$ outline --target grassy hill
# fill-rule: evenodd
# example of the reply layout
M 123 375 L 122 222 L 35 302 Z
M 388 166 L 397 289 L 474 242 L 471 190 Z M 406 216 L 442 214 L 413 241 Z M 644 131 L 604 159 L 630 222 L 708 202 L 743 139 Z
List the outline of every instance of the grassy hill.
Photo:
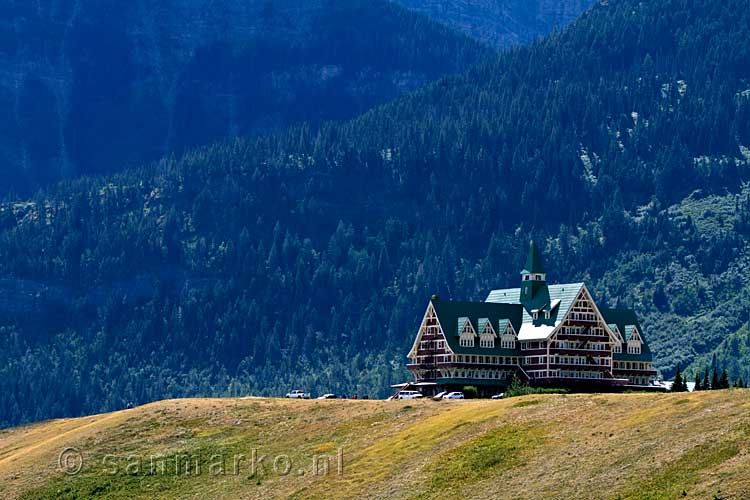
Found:
M 749 498 L 750 478 L 746 473 L 750 462 L 750 391 L 734 390 L 705 393 L 656 395 L 651 394 L 536 396 L 497 401 L 436 402 L 334 401 L 293 401 L 255 398 L 170 400 L 119 412 L 75 419 L 56 420 L 0 432 L 0 495 L 4 498 L 287 498 L 471 498 L 598 499 Z M 59 453 L 72 446 L 83 454 L 83 467 L 76 476 L 59 471 Z M 267 458 L 252 472 L 252 451 Z M 77 466 L 74 454 L 62 463 Z M 316 456 L 319 475 L 312 474 Z M 323 456 L 330 460 L 326 475 Z

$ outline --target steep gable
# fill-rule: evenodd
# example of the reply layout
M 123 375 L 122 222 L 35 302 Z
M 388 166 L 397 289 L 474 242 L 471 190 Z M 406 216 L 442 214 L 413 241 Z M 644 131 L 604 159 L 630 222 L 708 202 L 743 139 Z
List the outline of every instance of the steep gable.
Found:
M 605 318 L 608 324 L 616 326 L 622 337 L 622 353 L 617 353 L 617 359 L 627 361 L 652 361 L 652 355 L 647 340 L 639 323 L 637 316 L 633 310 L 629 309 L 601 309 L 600 311 Z M 634 332 L 638 332 L 641 344 L 641 352 L 638 354 L 627 353 L 627 344 Z
M 560 284 L 547 286 L 545 291 L 538 294 L 531 300 L 521 300 L 521 288 L 501 289 L 491 291 L 487 297 L 486 302 L 500 304 L 516 304 L 522 306 L 522 325 L 519 331 L 518 340 L 536 340 L 548 338 L 554 330 L 567 315 L 584 287 L 584 283 L 574 283 L 570 284 Z M 549 311 L 549 317 L 545 316 L 545 311 Z M 536 310 L 537 318 L 533 318 Z
M 509 326 L 516 332 L 522 326 L 522 306 L 518 304 L 498 304 L 483 302 L 458 302 L 439 300 L 432 300 L 431 305 L 436 313 L 440 325 L 442 325 L 445 338 L 451 350 L 456 353 L 467 354 L 483 354 L 516 355 L 515 351 L 511 352 L 507 349 L 502 349 L 499 342 L 495 342 L 495 347 L 481 347 L 478 341 L 473 347 L 464 346 L 460 345 L 460 335 L 466 325 L 470 324 L 479 326 L 480 322 L 486 327 L 488 322 L 494 330 L 496 324 L 499 329 L 502 321 L 506 325 L 503 331 Z M 495 330 L 496 335 L 501 335 L 500 330 Z M 483 330 L 477 329 L 476 333 L 481 334 Z

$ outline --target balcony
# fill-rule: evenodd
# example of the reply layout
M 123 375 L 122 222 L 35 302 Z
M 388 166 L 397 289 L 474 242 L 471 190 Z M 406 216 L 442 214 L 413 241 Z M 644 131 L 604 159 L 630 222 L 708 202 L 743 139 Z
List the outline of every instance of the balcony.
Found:
M 556 362 L 554 363 L 550 363 L 550 369 L 579 369 L 586 370 L 609 371 L 612 366 L 600 364 L 586 363 L 587 364 L 569 363 Z
M 547 354 L 547 350 L 548 349 L 544 348 L 522 349 L 522 352 L 523 356 L 534 356 L 545 355 Z
M 583 341 L 585 340 L 593 342 L 609 342 L 610 340 L 609 336 L 605 335 L 592 335 L 586 334 L 582 332 L 577 334 L 575 333 L 569 333 L 565 334 L 561 332 L 557 334 L 557 340 L 568 340 Z
M 608 358 L 612 357 L 612 350 L 579 349 L 571 348 L 562 348 L 550 347 L 550 355 L 554 354 L 571 355 L 587 356 L 598 357 L 603 357 Z
M 613 372 L 622 374 L 626 376 L 629 375 L 635 375 L 656 376 L 658 372 L 654 369 L 632 369 L 614 368 Z

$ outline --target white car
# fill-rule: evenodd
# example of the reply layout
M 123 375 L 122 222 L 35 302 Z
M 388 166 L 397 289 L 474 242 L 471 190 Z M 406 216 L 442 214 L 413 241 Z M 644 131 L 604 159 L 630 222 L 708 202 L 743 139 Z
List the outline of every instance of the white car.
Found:
M 451 392 L 445 395 L 441 398 L 445 400 L 464 399 L 464 394 L 461 392 Z
M 418 399 L 423 397 L 423 396 L 420 392 L 416 391 L 400 391 L 398 394 L 396 399 Z
M 301 390 L 294 390 L 289 393 L 286 394 L 286 398 L 299 399 L 310 399 L 310 394 L 305 392 Z
M 444 391 L 437 393 L 432 399 L 436 401 L 438 401 L 442 399 L 442 397 L 449 393 L 447 391 Z
M 317 398 L 318 400 L 333 399 L 337 399 L 337 397 L 335 394 L 331 393 L 327 393 L 322 395 Z
M 504 393 L 498 393 L 500 394 L 496 394 L 491 397 L 492 400 L 497 400 L 502 399 L 506 396 L 505 395 Z

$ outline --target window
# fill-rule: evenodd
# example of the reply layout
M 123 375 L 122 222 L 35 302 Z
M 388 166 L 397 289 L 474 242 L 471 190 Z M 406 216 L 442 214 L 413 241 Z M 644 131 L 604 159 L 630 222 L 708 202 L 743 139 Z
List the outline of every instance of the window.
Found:
M 485 348 L 491 348 L 495 347 L 495 339 L 493 335 L 491 334 L 483 334 L 480 339 L 480 347 Z

